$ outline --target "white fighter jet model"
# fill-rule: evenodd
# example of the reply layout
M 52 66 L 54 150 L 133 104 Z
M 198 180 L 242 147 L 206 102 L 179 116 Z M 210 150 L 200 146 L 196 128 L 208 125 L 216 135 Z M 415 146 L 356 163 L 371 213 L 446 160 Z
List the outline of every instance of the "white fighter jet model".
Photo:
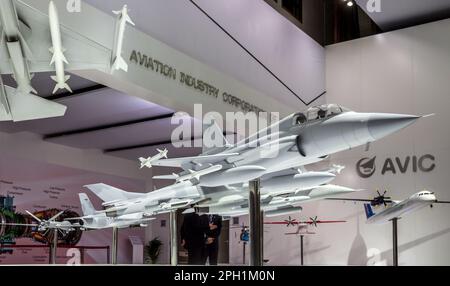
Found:
M 82 223 L 74 223 L 70 225 L 77 227 L 84 231 L 114 228 L 146 227 L 148 222 L 156 218 L 150 217 L 151 218 L 134 215 L 127 215 L 114 217 L 108 216 L 106 212 L 96 210 L 86 194 L 80 192 L 79 197 L 82 209 L 83 215 L 82 217 L 74 218 L 70 218 L 66 220 L 66 222 L 73 221 L 82 221 Z
M 157 161 L 163 158 L 167 158 L 168 150 L 166 149 L 163 150 L 157 149 L 158 152 L 159 153 L 152 157 L 144 158 L 143 157 L 139 158 L 140 164 L 140 169 L 144 168 L 145 167 L 151 168 L 152 167 L 152 163 Z
M 287 117 L 269 127 L 258 132 L 234 145 L 229 144 L 223 136 L 224 145 L 213 148 L 204 149 L 203 154 L 194 157 L 172 158 L 154 161 L 152 166 L 179 167 L 186 171 L 179 176 L 187 174 L 189 170 L 198 171 L 211 165 L 223 165 L 220 170 L 201 176 L 198 185 L 202 187 L 218 187 L 226 185 L 242 184 L 254 179 L 291 169 L 322 161 L 332 154 L 347 150 L 373 142 L 398 131 L 412 124 L 420 118 L 419 116 L 396 114 L 372 113 L 357 113 L 334 104 L 309 108 L 305 113 L 300 112 Z M 220 129 L 215 132 L 209 132 L 210 128 L 219 128 L 214 124 L 203 133 L 223 134 Z M 273 152 L 273 156 L 269 156 L 268 151 Z
M 229 144 L 223 137 L 224 146 L 213 148 L 204 148 L 204 154 L 192 157 L 161 159 L 161 151 L 154 157 L 150 157 L 151 164 L 147 164 L 141 159 L 141 166 L 153 166 L 179 167 L 185 170 L 178 174 L 164 177 L 168 179 L 184 178 L 165 188 L 146 194 L 129 193 L 103 184 L 86 186 L 104 201 L 105 211 L 112 216 L 129 215 L 138 213 L 147 216 L 169 209 L 193 207 L 199 212 L 218 214 L 225 216 L 238 216 L 248 213 L 248 181 L 261 178 L 261 206 L 267 216 L 287 214 L 301 210 L 301 203 L 323 199 L 357 191 L 353 189 L 329 184 L 342 169 L 339 165 L 326 172 L 317 172 L 307 171 L 303 166 L 323 160 L 331 154 L 373 142 L 410 125 L 420 118 L 419 116 L 375 113 L 356 113 L 336 105 L 327 105 L 308 109 L 307 113 L 296 113 L 234 145 Z M 259 156 L 273 143 L 276 157 Z M 203 133 L 223 134 L 222 130 L 209 130 L 219 128 L 214 124 Z M 276 130 L 277 136 L 272 140 L 267 140 L 267 134 Z M 195 180 L 191 177 L 196 174 Z
M 400 218 L 412 212 L 419 210 L 428 206 L 433 207 L 433 204 L 450 204 L 450 202 L 444 201 L 438 201 L 434 193 L 426 190 L 417 193 L 411 196 L 407 199 L 402 201 L 394 201 L 388 202 L 386 207 L 378 211 L 374 211 L 372 207 L 373 204 L 364 204 L 367 220 L 367 224 L 381 224 L 386 223 L 396 218 Z M 380 208 L 384 207 L 381 205 L 375 205 L 375 207 Z

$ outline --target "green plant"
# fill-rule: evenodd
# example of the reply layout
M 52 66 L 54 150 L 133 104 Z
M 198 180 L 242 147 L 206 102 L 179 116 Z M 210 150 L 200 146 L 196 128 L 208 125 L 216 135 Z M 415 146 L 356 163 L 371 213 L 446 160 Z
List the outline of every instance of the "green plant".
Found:
M 163 244 L 159 237 L 157 237 L 153 239 L 145 246 L 145 250 L 147 255 L 147 262 L 149 262 L 151 264 L 155 264 L 158 258 L 160 253 L 161 247 Z

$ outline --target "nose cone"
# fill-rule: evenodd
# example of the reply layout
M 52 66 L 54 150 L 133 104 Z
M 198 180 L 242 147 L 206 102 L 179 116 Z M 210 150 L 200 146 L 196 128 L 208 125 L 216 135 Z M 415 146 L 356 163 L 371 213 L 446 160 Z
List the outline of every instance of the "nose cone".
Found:
M 419 116 L 398 114 L 373 114 L 368 121 L 368 129 L 370 134 L 374 140 L 377 140 L 392 134 L 416 122 L 420 118 Z

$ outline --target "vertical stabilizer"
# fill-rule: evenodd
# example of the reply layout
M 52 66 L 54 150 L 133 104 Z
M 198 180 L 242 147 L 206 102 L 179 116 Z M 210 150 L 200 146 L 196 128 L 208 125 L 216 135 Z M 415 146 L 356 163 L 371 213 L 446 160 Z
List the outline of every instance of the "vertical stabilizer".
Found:
M 96 211 L 92 203 L 88 197 L 85 193 L 80 193 L 79 196 L 80 202 L 82 209 L 83 215 L 86 216 L 93 215 L 97 212 Z

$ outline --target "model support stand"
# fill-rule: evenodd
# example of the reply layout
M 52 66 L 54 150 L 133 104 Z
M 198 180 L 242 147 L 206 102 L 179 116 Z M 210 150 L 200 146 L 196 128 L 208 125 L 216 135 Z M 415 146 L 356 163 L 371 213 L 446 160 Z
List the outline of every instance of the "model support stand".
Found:
M 393 220 L 392 218 L 392 223 L 393 229 L 392 227 L 393 233 L 393 266 L 398 266 L 398 227 L 397 229 L 398 222 L 398 218 L 394 218 Z
M 170 261 L 172 266 L 177 266 L 178 262 L 178 250 L 177 223 L 177 214 L 176 210 L 174 210 L 170 212 L 170 240 L 171 246 L 170 257 Z
M 301 262 L 301 266 L 304 266 L 304 235 L 300 235 L 300 254 Z
M 111 264 L 117 264 L 118 252 L 118 238 L 119 230 L 117 227 L 113 227 L 112 230 L 112 238 L 111 257 Z
M 55 228 L 53 231 L 53 240 L 51 244 L 50 245 L 50 251 L 49 260 L 49 264 L 56 264 L 57 254 L 58 235 L 58 229 Z
M 246 246 L 247 242 L 243 242 L 243 263 L 241 264 L 245 265 L 246 261 Z
M 249 205 L 250 239 L 250 266 L 263 266 L 263 240 L 262 221 L 263 217 L 260 206 L 260 180 L 258 179 L 249 182 Z

